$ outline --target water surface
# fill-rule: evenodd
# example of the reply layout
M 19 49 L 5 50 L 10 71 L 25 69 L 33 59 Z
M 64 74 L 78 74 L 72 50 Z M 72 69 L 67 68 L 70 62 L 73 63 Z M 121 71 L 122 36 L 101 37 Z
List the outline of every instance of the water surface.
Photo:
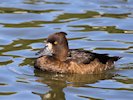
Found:
M 133 96 L 133 0 L 68 0 L 1 0 L 0 7 L 0 100 L 66 100 L 107 100 L 132 100 Z M 69 47 L 72 48 L 83 49 L 91 51 L 98 53 L 107 53 L 111 56 L 119 56 L 124 57 L 115 64 L 115 69 L 108 73 L 97 75 L 81 75 L 75 74 L 71 75 L 67 74 L 60 74 L 48 73 L 44 72 L 34 69 L 33 64 L 36 57 L 35 54 L 38 50 L 44 46 L 43 43 L 44 39 L 46 39 L 49 34 L 60 31 L 67 32 L 67 37 L 69 40 Z

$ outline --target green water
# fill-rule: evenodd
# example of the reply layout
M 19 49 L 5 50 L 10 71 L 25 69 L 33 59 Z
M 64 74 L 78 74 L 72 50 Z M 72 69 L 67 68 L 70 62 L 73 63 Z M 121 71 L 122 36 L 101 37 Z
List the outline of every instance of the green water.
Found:
M 0 0 L 0 100 L 89 100 L 132 100 L 133 96 L 133 0 L 68 0 Z M 115 70 L 113 70 L 109 73 L 98 75 L 81 75 L 75 74 L 71 75 L 67 74 L 60 74 L 48 73 L 44 72 L 34 69 L 33 64 L 36 57 L 35 54 L 38 50 L 44 46 L 43 42 L 49 34 L 61 31 L 67 32 L 67 37 L 69 41 L 69 48 L 80 48 L 91 51 L 99 53 L 107 53 L 111 56 L 119 56 L 124 57 L 115 63 Z

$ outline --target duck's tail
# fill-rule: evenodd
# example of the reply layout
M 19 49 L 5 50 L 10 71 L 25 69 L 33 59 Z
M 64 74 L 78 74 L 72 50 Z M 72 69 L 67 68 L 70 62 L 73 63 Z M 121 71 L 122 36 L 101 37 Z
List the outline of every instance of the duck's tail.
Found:
M 116 56 L 112 56 L 114 57 L 110 57 L 111 62 L 112 61 L 116 61 L 122 58 L 123 57 Z

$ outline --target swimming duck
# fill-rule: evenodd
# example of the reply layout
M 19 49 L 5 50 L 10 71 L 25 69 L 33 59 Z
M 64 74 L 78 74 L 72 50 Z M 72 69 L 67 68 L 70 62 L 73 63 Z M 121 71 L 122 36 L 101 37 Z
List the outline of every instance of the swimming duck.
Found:
M 56 33 L 49 35 L 46 41 L 46 46 L 38 52 L 39 56 L 35 61 L 34 65 L 36 69 L 37 68 L 38 68 L 44 71 L 54 72 L 59 73 L 70 73 L 87 74 L 98 74 L 106 72 L 106 71 L 114 68 L 114 62 L 121 58 L 117 56 L 109 57 L 108 54 L 100 54 L 91 52 L 86 50 L 74 49 L 69 49 L 69 48 L 66 36 L 67 34 L 64 32 L 59 32 L 57 33 Z

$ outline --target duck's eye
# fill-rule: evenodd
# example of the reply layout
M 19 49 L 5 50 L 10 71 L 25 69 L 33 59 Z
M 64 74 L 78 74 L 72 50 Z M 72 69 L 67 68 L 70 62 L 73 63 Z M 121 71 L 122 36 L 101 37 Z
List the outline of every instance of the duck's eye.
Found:
M 57 42 L 56 40 L 54 43 L 55 45 L 59 43 Z

